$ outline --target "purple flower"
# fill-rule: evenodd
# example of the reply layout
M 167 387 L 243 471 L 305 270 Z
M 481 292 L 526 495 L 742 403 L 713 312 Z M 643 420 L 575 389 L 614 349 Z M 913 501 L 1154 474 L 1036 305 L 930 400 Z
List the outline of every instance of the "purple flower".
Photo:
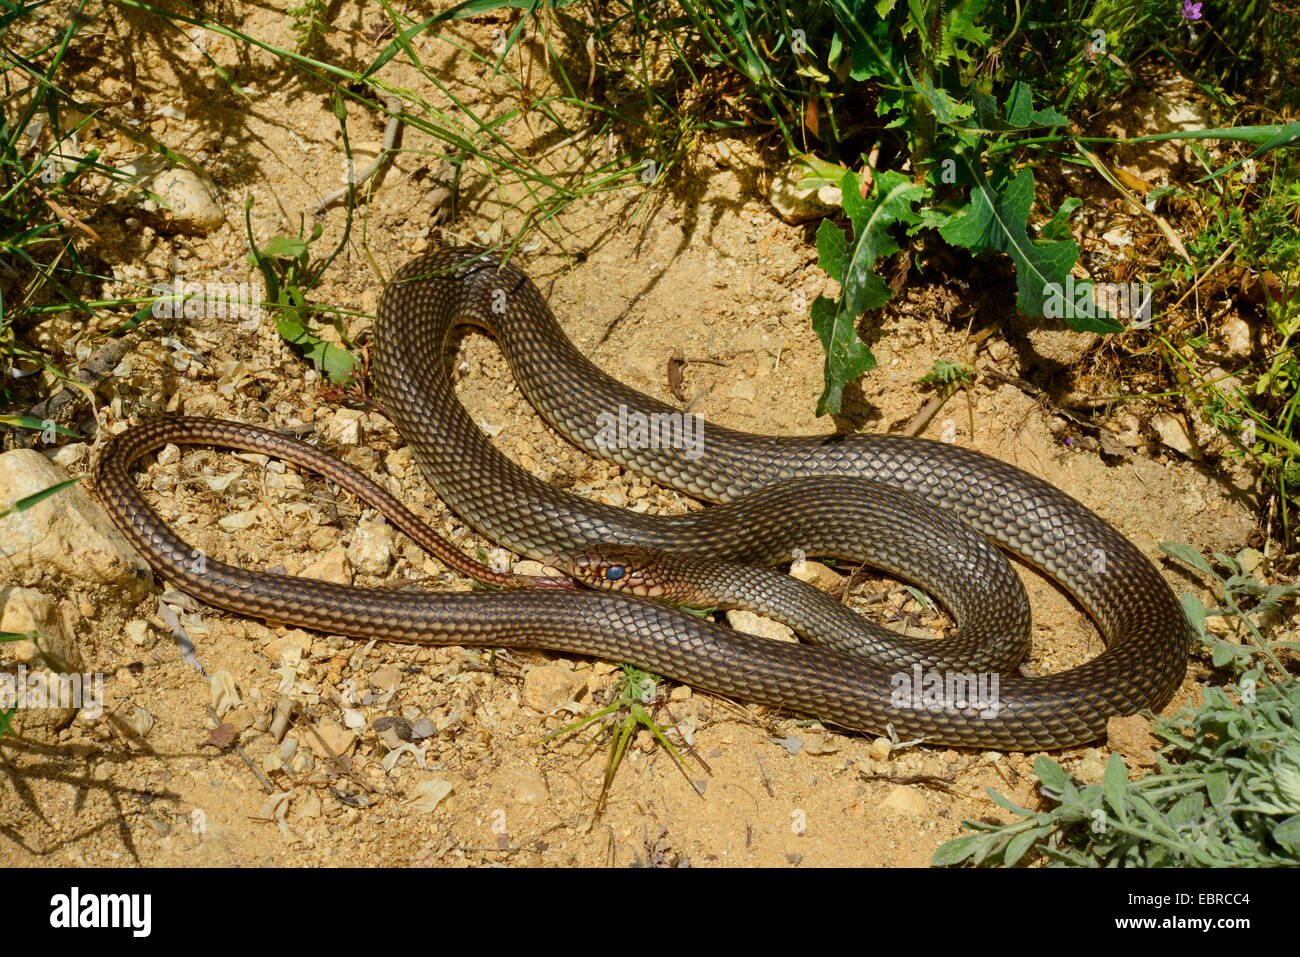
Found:
M 1183 6 L 1180 12 L 1183 17 L 1190 21 L 1198 21 L 1203 17 L 1201 12 L 1203 4 L 1200 2 L 1192 3 L 1192 0 L 1184 0 Z

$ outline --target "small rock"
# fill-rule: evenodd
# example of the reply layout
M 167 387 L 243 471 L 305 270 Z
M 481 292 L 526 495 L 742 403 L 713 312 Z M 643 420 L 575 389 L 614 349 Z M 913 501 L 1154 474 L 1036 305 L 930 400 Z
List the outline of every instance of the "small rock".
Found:
M 224 224 L 225 214 L 219 200 L 219 191 L 208 177 L 183 167 L 170 167 L 164 158 L 154 154 L 147 154 L 123 163 L 119 168 L 132 188 L 127 191 L 116 189 L 111 197 L 114 202 L 132 204 L 139 210 L 143 219 L 160 232 L 206 235 Z
M 246 708 L 237 708 L 226 715 L 225 714 L 223 721 L 232 727 L 236 735 L 241 733 L 248 728 L 252 726 L 254 722 L 254 718 L 251 712 Z
M 1180 415 L 1165 413 L 1160 413 L 1152 416 L 1151 423 L 1163 443 L 1193 461 L 1199 461 L 1204 457 L 1191 436 L 1186 420 Z
M 1240 550 L 1235 557 L 1241 566 L 1243 571 L 1249 574 L 1253 574 L 1263 582 L 1263 571 L 1264 555 L 1257 549 L 1248 547 Z
M 1239 317 L 1231 316 L 1223 322 L 1220 330 L 1225 350 L 1230 357 L 1237 359 L 1248 359 L 1252 353 L 1251 331 L 1249 325 Z
M 157 642 L 157 638 L 147 622 L 141 619 L 136 619 L 127 623 L 124 628 L 124 634 L 135 646 L 147 649 L 152 648 Z
M 277 636 L 268 642 L 262 649 L 263 654 L 273 662 L 295 665 L 310 654 L 312 643 L 311 635 L 300 629 L 293 629 L 281 636 Z
M 253 817 L 263 820 L 272 820 L 283 819 L 287 814 L 292 801 L 292 792 L 280 792 L 268 796 Z
M 295 810 L 298 817 L 302 819 L 313 819 L 321 817 L 322 806 L 319 796 L 314 792 L 310 792 L 302 800 L 295 803 Z
M 1129 413 L 1124 413 L 1117 417 L 1116 426 L 1118 430 L 1116 434 L 1119 440 L 1125 447 L 1133 449 L 1142 447 L 1144 443 L 1141 434 L 1140 423 L 1137 417 Z
M 341 445 L 358 445 L 360 441 L 362 411 L 350 409 L 340 409 L 335 412 L 330 421 L 328 431 L 329 437 Z
M 1102 236 L 1103 241 L 1116 248 L 1123 248 L 1132 245 L 1133 239 L 1131 231 L 1127 229 L 1118 227 L 1105 233 Z
M 274 708 L 268 728 L 268 732 L 274 741 L 281 742 L 284 738 L 288 728 L 288 723 L 297 708 L 297 701 L 291 697 L 284 695 L 278 699 Z
M 33 589 L 12 586 L 0 589 L 0 631 L 24 634 L 36 631 L 40 636 L 40 644 L 27 639 L 0 643 L 0 659 L 25 664 L 31 667 L 44 667 L 44 660 L 40 652 L 44 651 L 65 665 L 69 671 L 80 671 L 84 666 L 79 647 L 70 634 L 64 617 L 55 603 L 44 594 Z
M 65 471 L 90 459 L 90 446 L 86 443 L 82 442 L 58 446 L 42 453 L 59 468 Z
M 1011 350 L 1008 344 L 1004 340 L 997 338 L 988 340 L 986 347 L 991 359 L 1001 367 L 1005 363 L 1011 358 Z
M 1101 338 L 1096 332 L 1072 330 L 1062 318 L 1028 317 L 1013 309 L 1009 321 L 1012 331 L 1027 340 L 1034 353 L 1041 361 L 1035 364 L 1047 369 L 1068 368 L 1080 362 Z
M 401 478 L 414 464 L 413 454 L 408 446 L 404 446 L 387 454 L 383 460 L 386 471 L 394 477 Z
M 248 530 L 257 524 L 260 509 L 253 509 L 238 512 L 223 516 L 217 520 L 218 525 L 227 531 L 235 532 Z
M 827 591 L 843 585 L 844 577 L 822 563 L 810 560 L 792 562 L 789 574 L 793 577 Z
M 302 570 L 301 577 L 307 577 L 342 584 L 351 585 L 353 581 L 347 550 L 343 546 L 338 545 Z
M 548 713 L 557 708 L 574 700 L 585 689 L 586 684 L 582 677 L 566 667 L 551 665 L 530 668 L 524 675 L 522 702 L 526 706 L 543 713 Z
M 1071 770 L 1072 776 L 1085 785 L 1100 784 L 1104 776 L 1107 761 L 1100 750 L 1096 748 L 1087 748 L 1080 760 Z
M 126 722 L 129 730 L 138 738 L 142 739 L 148 735 L 154 726 L 155 722 L 154 716 L 147 710 L 135 704 L 126 715 Z
M 1126 763 L 1131 767 L 1154 767 L 1158 763 L 1156 750 L 1157 740 L 1151 732 L 1149 720 L 1140 715 L 1110 718 L 1107 724 L 1107 746 L 1127 759 Z
M 748 143 L 738 140 L 716 140 L 705 147 L 706 153 L 714 159 L 720 167 L 732 169 L 741 172 L 757 171 L 764 169 L 764 161 L 757 151 Z
M 798 161 L 794 161 L 781 170 L 773 179 L 768 194 L 768 199 L 780 218 L 788 224 L 795 225 L 834 214 L 841 208 L 843 200 L 840 187 L 828 185 L 813 189 L 803 188 L 799 184 L 808 172 L 806 165 Z
M 12 730 L 34 738 L 47 739 L 75 720 L 82 706 L 89 712 L 95 707 L 95 686 L 90 676 L 84 674 L 83 657 L 65 618 L 52 600 L 35 590 L 13 586 L 0 589 L 0 631 L 23 634 L 35 631 L 41 636 L 39 647 L 31 639 L 0 643 L 0 710 L 20 705 L 11 720 Z M 68 674 L 62 674 L 49 668 L 42 651 L 68 670 Z
M 826 734 L 814 734 L 809 737 L 805 745 L 805 754 L 816 755 L 836 753 L 840 750 L 840 745 L 834 738 Z
M 743 609 L 734 609 L 727 612 L 727 618 L 730 625 L 736 630 L 752 635 L 786 641 L 798 641 L 790 627 L 765 617 Z
M 210 702 L 212 707 L 219 715 L 241 704 L 242 700 L 238 692 L 234 677 L 229 671 L 221 670 L 211 674 L 209 679 L 210 687 Z
M 402 672 L 396 667 L 391 665 L 385 665 L 375 670 L 370 677 L 370 685 L 386 692 L 395 690 L 400 686 L 403 678 Z
M 0 558 L 7 576 L 21 575 L 27 569 L 43 572 L 54 569 L 79 580 L 115 586 L 125 603 L 142 601 L 151 588 L 152 572 L 80 483 L 47 498 L 28 509 L 12 513 L 0 519 Z M 4 506 L 67 480 L 69 476 L 39 453 L 29 449 L 17 449 L 0 455 L 0 505 Z
M 385 574 L 392 562 L 392 550 L 394 535 L 392 527 L 383 523 L 365 521 L 359 522 L 346 551 L 353 567 L 369 575 L 378 576 Z
M 530 766 L 524 765 L 518 769 L 513 790 L 513 795 L 516 802 L 528 806 L 540 807 L 546 804 L 549 796 L 549 792 L 544 779 L 539 770 Z
M 309 733 L 304 736 L 308 745 L 319 757 L 327 759 L 331 757 L 326 748 L 337 756 L 342 757 L 348 754 L 357 743 L 357 734 L 343 727 L 328 717 L 323 717 L 315 725 L 316 734 Z
M 882 802 L 882 807 L 887 809 L 914 816 L 925 816 L 928 812 L 928 806 L 924 795 L 920 791 L 908 786 L 900 785 L 893 788 Z
M 313 551 L 324 552 L 338 543 L 338 535 L 335 529 L 322 526 L 314 530 L 308 537 L 308 545 Z
M 872 759 L 879 761 L 886 760 L 892 749 L 892 742 L 887 737 L 878 737 L 872 741 L 868 749 L 868 752 Z

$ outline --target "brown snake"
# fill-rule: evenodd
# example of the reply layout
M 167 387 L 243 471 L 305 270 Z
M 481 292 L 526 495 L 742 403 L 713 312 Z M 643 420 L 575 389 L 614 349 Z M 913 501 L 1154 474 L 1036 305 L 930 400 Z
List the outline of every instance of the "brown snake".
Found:
M 941 744 L 1028 750 L 1063 747 L 1101 737 L 1109 717 L 1167 704 L 1184 675 L 1190 629 L 1173 594 L 1152 563 L 1111 526 L 1057 488 L 1006 463 L 953 445 L 892 435 L 758 436 L 709 425 L 693 449 L 611 447 L 603 424 L 615 413 L 665 415 L 676 411 L 611 379 L 584 358 L 564 335 L 539 292 L 520 270 L 471 250 L 439 250 L 408 263 L 382 293 L 375 332 L 374 366 L 381 399 L 442 499 L 480 531 L 515 551 L 543 560 L 610 541 L 766 565 L 790 560 L 792 551 L 866 561 L 935 589 L 962 627 L 978 616 L 1005 644 L 1001 650 L 972 650 L 974 667 L 1006 669 L 1023 655 L 1029 622 L 1023 588 L 994 550 L 981 549 L 980 534 L 1025 558 L 1060 582 L 1097 621 L 1108 643 L 1103 654 L 1075 669 L 1041 678 L 1001 674 L 995 706 L 898 692 L 901 666 L 958 668 L 939 646 L 915 647 L 884 664 L 841 651 L 738 635 L 721 626 L 639 597 L 598 592 L 527 589 L 490 593 L 411 594 L 249 571 L 208 559 L 196 567 L 192 549 L 163 524 L 134 486 L 129 468 L 140 456 L 167 443 L 218 445 L 279 455 L 331 474 L 328 457 L 303 444 L 252 426 L 189 418 L 158 419 L 129 429 L 106 442 L 95 465 L 99 494 L 116 524 L 159 574 L 208 603 L 233 611 L 333 633 L 421 643 L 535 647 L 623 660 L 706 689 L 810 713 L 849 727 L 917 736 Z M 477 428 L 455 396 L 446 356 L 447 335 L 462 322 L 481 326 L 497 337 L 522 390 L 551 423 L 578 445 L 689 494 L 722 504 L 680 516 L 645 515 L 588 501 L 547 485 L 504 457 Z M 364 497 L 382 490 L 355 478 L 349 486 Z

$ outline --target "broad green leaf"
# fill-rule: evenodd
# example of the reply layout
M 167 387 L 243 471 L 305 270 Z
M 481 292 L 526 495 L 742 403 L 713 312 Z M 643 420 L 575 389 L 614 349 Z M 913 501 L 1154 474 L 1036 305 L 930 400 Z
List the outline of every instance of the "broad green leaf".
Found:
M 1192 593 L 1184 592 L 1180 601 L 1184 615 L 1194 630 L 1198 638 L 1203 641 L 1206 637 L 1205 618 L 1205 609 L 1201 602 Z
M 262 255 L 279 258 L 296 258 L 302 255 L 308 248 L 307 242 L 301 238 L 277 235 L 270 238 L 259 251 Z
M 1034 762 L 1034 770 L 1040 781 L 1055 792 L 1062 793 L 1066 785 L 1070 783 L 1070 778 L 1063 768 L 1053 760 L 1045 756 L 1038 756 Z
M 909 66 L 907 73 L 915 90 L 929 105 L 939 123 L 948 126 L 953 125 L 970 117 L 974 111 L 974 106 L 952 98 L 945 89 L 935 87 L 928 75 L 922 82 L 913 77 Z
M 819 267 L 842 285 L 838 303 L 821 296 L 813 302 L 809 317 L 825 351 L 824 390 L 818 401 L 817 414 L 838 413 L 842 407 L 842 388 L 876 365 L 876 360 L 856 332 L 856 322 L 867 311 L 883 305 L 893 293 L 874 271 L 876 260 L 899 250 L 887 230 L 897 223 L 915 224 L 919 218 L 912 205 L 923 197 L 925 189 L 893 170 L 877 174 L 872 190 L 865 199 L 861 194 L 859 177 L 851 171 L 846 171 L 841 182 L 844 209 L 852 225 L 854 238 L 851 244 L 840 229 L 825 219 L 818 230 Z
M 799 154 L 795 158 L 805 171 L 801 176 L 798 183 L 800 189 L 819 189 L 826 186 L 840 186 L 843 181 L 846 169 L 844 165 L 827 161 L 813 154 Z
M 357 361 L 352 354 L 320 338 L 309 331 L 298 318 L 295 311 L 285 310 L 276 317 L 276 328 L 280 335 L 287 341 L 301 349 L 304 355 L 334 384 L 339 384 L 347 380 L 356 368 Z
M 1032 91 L 1028 84 L 1022 81 L 1017 81 L 1013 86 L 1005 105 L 1005 114 L 1007 122 L 1013 126 L 1021 128 L 1028 126 L 1032 117 Z
M 1300 813 L 1283 820 L 1273 831 L 1272 837 L 1280 843 L 1300 847 Z
M 1186 545 L 1175 542 L 1160 542 L 1159 546 L 1162 551 L 1190 566 L 1210 575 L 1214 575 L 1212 569 L 1200 553 Z
M 1026 315 L 1044 315 L 1044 302 L 1052 291 L 1063 289 L 1070 271 L 1079 253 L 1073 240 L 1030 240 L 1027 231 L 1027 222 L 1034 198 L 1034 181 L 1032 171 L 1026 168 L 1012 178 L 999 193 L 979 169 L 970 163 L 968 155 L 961 159 L 973 178 L 969 204 L 938 227 L 944 239 L 976 254 L 993 251 L 1009 254 L 1016 265 L 1018 293 L 1017 308 Z M 1075 315 L 1072 309 L 1065 319 L 1072 328 L 1102 333 L 1122 331 L 1123 326 L 1113 319 L 1102 316 Z
M 853 12 L 836 3 L 835 10 L 837 20 L 846 37 L 852 63 L 849 75 L 854 81 L 863 81 L 873 77 L 891 81 L 897 86 L 901 79 L 894 65 L 893 56 L 894 43 L 889 32 L 889 24 L 883 17 L 872 22 L 870 16 L 855 16 Z M 882 92 L 882 97 L 888 93 L 887 86 Z M 878 116 L 884 114 L 878 105 Z
M 1128 806 L 1136 810 L 1140 816 L 1150 824 L 1155 825 L 1162 830 L 1167 829 L 1167 821 L 1165 816 L 1150 803 L 1147 799 L 1136 793 L 1127 794 Z
M 1211 804 L 1217 808 L 1222 808 L 1227 798 L 1229 787 L 1229 774 L 1223 770 L 1212 770 L 1206 774 L 1206 790 Z
M 991 800 L 1000 807 L 1006 810 L 1011 811 L 1024 817 L 1033 817 L 1033 812 L 1019 806 L 1015 804 L 999 793 L 986 786 L 985 789 L 986 793 Z
M 1057 212 L 1050 221 L 1039 228 L 1039 235 L 1042 239 L 1066 241 L 1071 239 L 1072 235 L 1069 229 L 1068 220 L 1082 204 L 1082 200 L 1075 197 L 1069 197 L 1063 201 Z
M 1102 786 L 1107 805 L 1123 820 L 1128 786 L 1128 774 L 1126 765 L 1118 753 L 1111 752 L 1103 777 Z
M 957 864 L 976 855 L 987 845 L 991 843 L 987 835 L 977 834 L 956 838 L 945 843 L 938 848 L 932 856 L 930 864 L 937 867 Z
M 1011 838 L 1003 852 L 1003 864 L 1009 867 L 1015 865 L 1025 853 L 1038 839 L 1046 834 L 1050 829 L 1037 827 L 1016 835 Z
M 1068 118 L 1050 108 L 1034 111 L 1032 104 L 1032 88 L 1024 81 L 1017 81 L 1013 86 L 1005 107 L 1006 119 L 1009 125 L 1018 129 L 1022 129 L 1034 126 L 1056 126 L 1069 124 Z

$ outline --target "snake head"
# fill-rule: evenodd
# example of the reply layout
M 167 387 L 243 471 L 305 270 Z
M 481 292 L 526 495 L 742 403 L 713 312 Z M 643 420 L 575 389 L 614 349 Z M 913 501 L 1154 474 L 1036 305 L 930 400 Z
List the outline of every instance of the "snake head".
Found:
M 570 575 L 581 584 L 591 588 L 625 593 L 650 598 L 668 597 L 666 584 L 659 573 L 661 553 L 654 549 L 618 544 L 599 544 L 570 555 L 564 562 L 564 566 Z

